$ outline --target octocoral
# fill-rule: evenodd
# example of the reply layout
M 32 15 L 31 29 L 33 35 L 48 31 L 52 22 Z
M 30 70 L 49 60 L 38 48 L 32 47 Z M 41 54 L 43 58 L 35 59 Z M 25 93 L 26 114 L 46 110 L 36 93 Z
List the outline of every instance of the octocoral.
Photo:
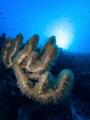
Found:
M 50 71 L 52 65 L 54 65 L 56 59 L 58 54 L 58 48 L 56 44 L 56 40 L 54 36 L 51 36 L 42 49 L 38 49 L 37 45 L 39 40 L 39 36 L 36 34 L 31 37 L 32 38 L 28 40 L 24 48 L 20 51 L 19 52 L 23 37 L 20 33 L 19 36 L 18 34 L 14 40 L 13 40 L 10 38 L 6 41 L 2 48 L 1 53 L 2 59 L 4 66 L 8 69 L 12 68 L 13 69 L 17 79 L 17 83 L 22 93 L 26 95 L 28 97 L 34 99 L 39 102 L 43 104 L 50 104 L 48 103 L 58 104 L 58 103 L 66 101 L 68 99 L 69 99 L 71 92 L 73 88 L 74 80 L 74 76 L 71 70 L 68 70 L 66 69 L 60 72 L 57 78 L 58 79 L 54 79 L 52 74 Z

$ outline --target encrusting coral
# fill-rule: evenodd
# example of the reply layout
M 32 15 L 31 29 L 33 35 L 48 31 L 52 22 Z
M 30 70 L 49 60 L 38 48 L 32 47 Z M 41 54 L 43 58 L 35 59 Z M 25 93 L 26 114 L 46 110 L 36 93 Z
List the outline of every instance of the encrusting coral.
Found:
M 27 42 L 25 46 L 21 51 L 20 48 L 20 47 L 22 43 L 23 36 L 20 34 L 14 39 L 16 40 L 13 40 L 10 38 L 6 41 L 2 48 L 1 53 L 2 58 L 3 62 L 7 69 L 8 68 L 13 68 L 15 74 L 17 79 L 17 83 L 22 93 L 26 95 L 28 97 L 34 99 L 39 102 L 43 104 L 50 104 L 48 103 L 56 104 L 66 101 L 70 96 L 71 92 L 73 88 L 74 80 L 74 76 L 71 70 L 67 70 L 67 69 L 61 71 L 57 77 L 57 79 L 55 79 L 50 71 L 52 65 L 54 65 L 56 59 L 58 54 L 58 48 L 56 44 L 56 40 L 54 36 L 51 36 L 42 49 L 38 48 L 37 45 L 39 40 L 39 36 L 36 34 L 31 37 Z

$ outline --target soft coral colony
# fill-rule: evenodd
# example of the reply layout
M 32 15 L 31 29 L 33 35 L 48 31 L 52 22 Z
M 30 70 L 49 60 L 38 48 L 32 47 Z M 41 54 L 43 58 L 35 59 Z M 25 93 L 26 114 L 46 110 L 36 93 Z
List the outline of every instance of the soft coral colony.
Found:
M 28 97 L 35 100 L 36 101 L 40 102 L 42 104 L 58 104 L 61 102 L 67 101 L 69 98 L 73 88 L 74 80 L 74 76 L 71 70 L 67 69 L 61 71 L 57 77 L 56 79 L 55 79 L 50 71 L 52 65 L 54 65 L 56 59 L 58 54 L 58 48 L 56 44 L 56 41 L 55 36 L 51 36 L 42 49 L 38 48 L 37 45 L 39 40 L 39 36 L 36 34 L 31 37 L 27 42 L 24 48 L 22 50 L 21 48 L 23 37 L 21 34 L 18 34 L 14 40 L 12 38 L 8 38 L 2 47 L 1 52 L 1 67 L 0 76 L 3 77 L 11 72 L 11 68 L 13 70 L 15 75 L 17 79 L 17 83 L 19 88 L 20 88 L 20 91 Z M 1 73 L 5 72 L 4 73 L 4 74 Z

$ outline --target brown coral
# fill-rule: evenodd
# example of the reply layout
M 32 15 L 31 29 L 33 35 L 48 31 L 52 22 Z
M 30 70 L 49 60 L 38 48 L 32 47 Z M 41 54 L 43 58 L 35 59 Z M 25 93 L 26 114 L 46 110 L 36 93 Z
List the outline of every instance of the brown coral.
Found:
M 19 49 L 20 44 L 21 46 L 22 36 L 20 35 L 18 35 L 15 40 L 13 45 L 11 38 L 7 41 L 2 49 L 2 54 L 4 55 L 3 60 L 3 61 L 7 68 L 12 67 L 16 76 L 17 80 L 17 83 L 22 93 L 26 95 L 28 97 L 36 100 L 43 104 L 50 104 L 48 103 L 58 104 L 58 103 L 68 99 L 72 90 L 74 81 L 74 76 L 71 70 L 64 69 L 66 70 L 61 71 L 56 80 L 55 78 L 54 80 L 53 76 L 50 71 L 52 65 L 54 65 L 54 63 L 58 54 L 58 48 L 56 45 L 56 40 L 54 36 L 50 37 L 48 41 L 47 41 L 45 45 L 41 50 L 37 48 L 37 45 L 39 40 L 39 36 L 35 34 L 27 42 L 25 46 L 21 51 L 17 52 Z

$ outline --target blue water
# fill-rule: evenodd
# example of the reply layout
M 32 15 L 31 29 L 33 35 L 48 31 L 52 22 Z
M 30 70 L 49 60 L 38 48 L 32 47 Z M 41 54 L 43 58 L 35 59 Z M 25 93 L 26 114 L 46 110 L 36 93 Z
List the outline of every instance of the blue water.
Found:
M 43 45 L 46 41 L 49 36 L 54 35 L 56 36 L 57 40 L 57 44 L 64 49 L 74 52 L 81 52 L 83 53 L 90 52 L 90 7 L 90 0 L 55 0 L 42 0 L 44 1 L 38 0 L 12 0 L 0 0 L 0 35 L 1 37 L 2 33 L 6 33 L 6 37 L 12 37 L 14 38 L 18 33 L 22 33 L 24 36 L 24 43 L 34 34 L 39 34 L 40 38 L 40 42 L 39 44 Z

